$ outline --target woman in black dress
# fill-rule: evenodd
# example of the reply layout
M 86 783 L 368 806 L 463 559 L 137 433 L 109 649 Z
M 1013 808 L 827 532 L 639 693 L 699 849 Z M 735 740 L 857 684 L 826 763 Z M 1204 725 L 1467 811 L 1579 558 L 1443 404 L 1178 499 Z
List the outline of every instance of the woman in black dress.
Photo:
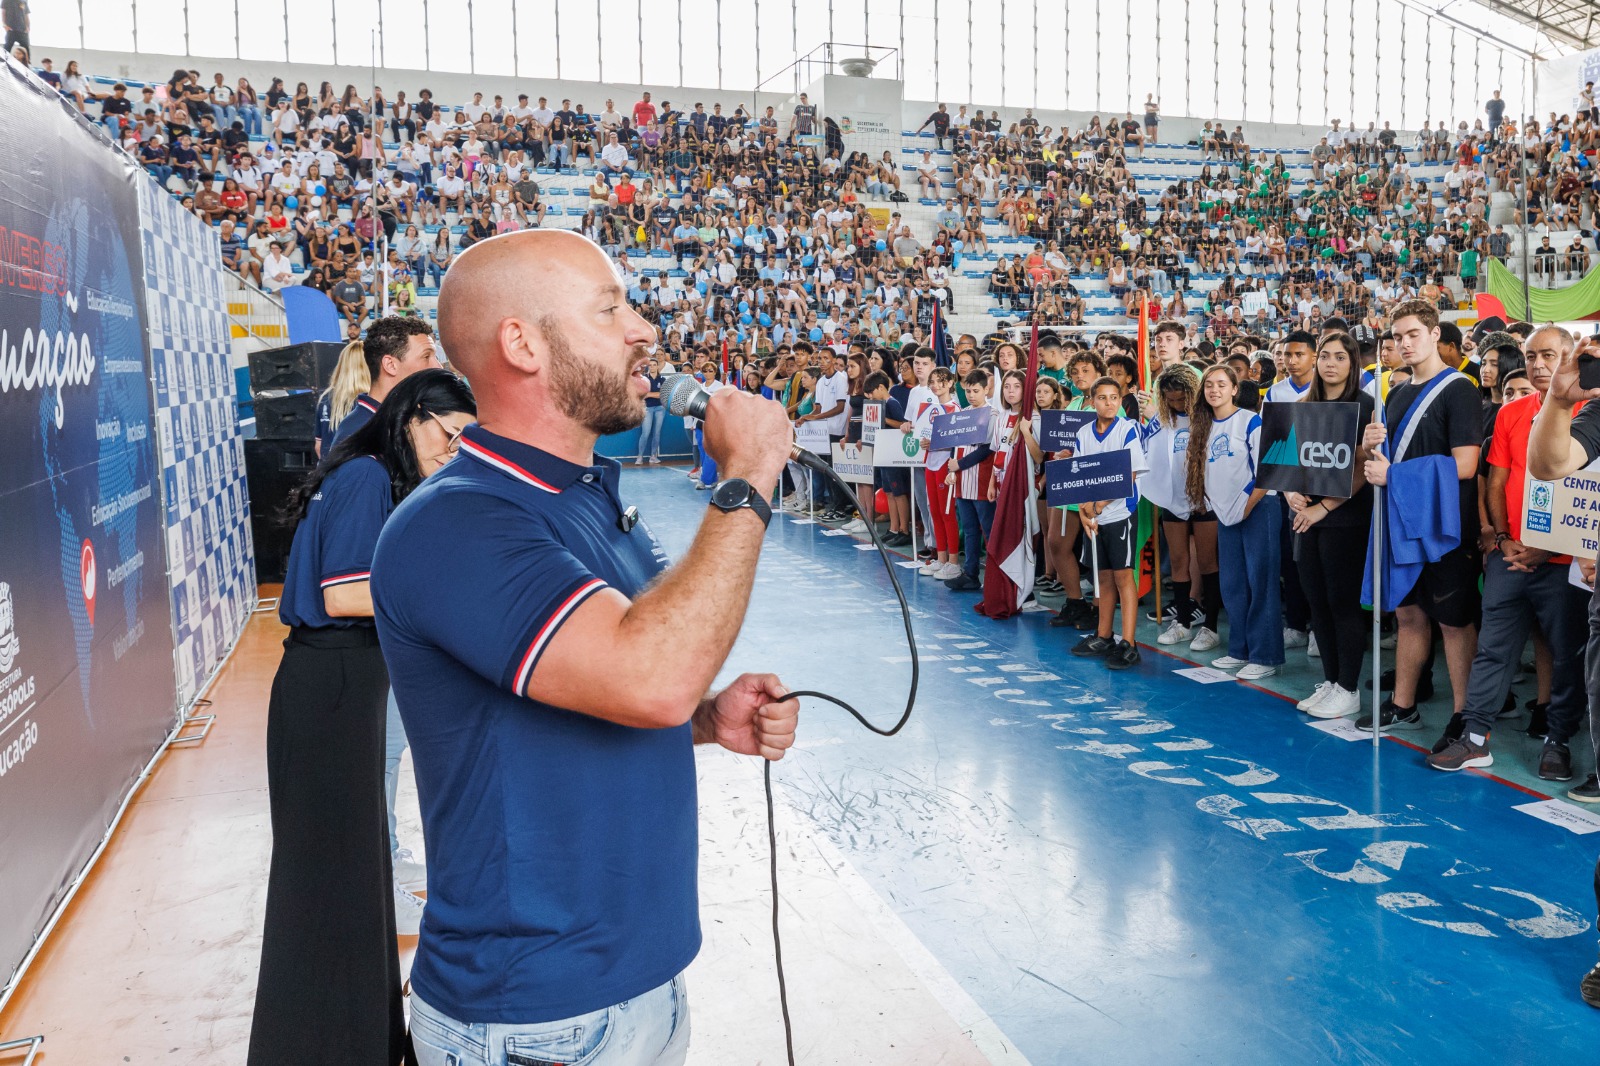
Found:
M 475 403 L 466 384 L 447 371 L 432 368 L 413 374 L 394 388 L 368 424 L 337 445 L 286 503 L 286 516 L 297 523 L 280 605 L 280 619 L 291 628 L 271 693 L 267 734 L 268 777 L 273 843 L 260 967 L 248 1060 L 249 1066 L 393 1066 L 407 1057 L 384 783 L 387 671 L 377 638 L 368 581 L 377 537 L 394 506 L 453 456 L 461 431 L 474 419 Z

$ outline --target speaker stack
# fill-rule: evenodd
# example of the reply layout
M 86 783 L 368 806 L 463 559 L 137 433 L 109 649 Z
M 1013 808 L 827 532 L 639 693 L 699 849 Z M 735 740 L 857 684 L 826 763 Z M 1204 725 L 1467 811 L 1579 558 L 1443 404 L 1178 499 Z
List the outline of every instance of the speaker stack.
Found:
M 315 410 L 318 396 L 327 388 L 343 345 L 329 342 L 310 342 L 253 353 L 248 360 L 256 423 L 256 438 L 244 441 L 258 582 L 282 582 L 294 531 L 278 519 L 288 495 L 317 465 Z

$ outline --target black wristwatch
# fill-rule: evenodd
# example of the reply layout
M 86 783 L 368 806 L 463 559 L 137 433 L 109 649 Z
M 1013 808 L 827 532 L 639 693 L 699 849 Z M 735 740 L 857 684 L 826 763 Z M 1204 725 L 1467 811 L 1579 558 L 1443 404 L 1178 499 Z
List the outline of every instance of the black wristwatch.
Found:
M 762 521 L 765 528 L 770 522 L 772 512 L 770 504 L 745 479 L 735 478 L 718 482 L 711 490 L 710 504 L 725 512 L 732 512 L 742 508 L 747 508 L 754 512 Z

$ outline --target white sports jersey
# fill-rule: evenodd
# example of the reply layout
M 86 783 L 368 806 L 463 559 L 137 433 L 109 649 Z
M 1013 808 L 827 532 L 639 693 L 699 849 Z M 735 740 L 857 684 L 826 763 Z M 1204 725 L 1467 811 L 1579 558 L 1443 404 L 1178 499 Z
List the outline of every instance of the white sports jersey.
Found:
M 1274 383 L 1266 392 L 1264 398 L 1264 402 L 1292 402 L 1300 400 L 1306 396 L 1310 387 L 1310 381 L 1303 387 L 1297 387 L 1291 378 L 1285 378 Z
M 1109 502 L 1097 520 L 1106 525 L 1128 518 L 1138 506 L 1139 492 L 1137 476 L 1149 472 L 1149 467 L 1142 444 L 1140 428 L 1129 419 L 1117 417 L 1103 435 L 1097 430 L 1097 422 L 1091 422 L 1081 427 L 1077 432 L 1074 456 L 1084 456 L 1124 450 L 1130 452 L 1132 469 L 1137 478 L 1133 495 Z
M 1219 522 L 1230 526 L 1242 523 L 1248 498 L 1255 488 L 1256 465 L 1259 459 L 1261 420 L 1259 414 L 1240 407 L 1226 419 L 1214 422 L 1207 445 L 1208 454 L 1205 478 L 1207 499 Z
M 1193 509 L 1187 496 L 1187 453 L 1190 430 L 1189 417 L 1185 414 L 1173 415 L 1174 425 L 1164 425 L 1158 417 L 1150 420 L 1143 429 L 1143 443 L 1149 471 L 1139 478 L 1139 489 L 1143 496 L 1178 518 L 1188 518 Z

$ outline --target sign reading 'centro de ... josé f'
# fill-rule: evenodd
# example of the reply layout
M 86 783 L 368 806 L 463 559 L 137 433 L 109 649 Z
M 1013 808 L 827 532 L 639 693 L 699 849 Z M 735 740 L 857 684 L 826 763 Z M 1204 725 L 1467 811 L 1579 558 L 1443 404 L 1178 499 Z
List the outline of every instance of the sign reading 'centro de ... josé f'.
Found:
M 1358 403 L 1294 401 L 1262 404 L 1261 451 L 1257 477 L 1258 487 L 1319 497 L 1348 498 L 1354 493 L 1355 462 L 1359 432 L 1360 408 Z
M 1129 451 L 1119 450 L 1091 455 L 1047 461 L 1044 465 L 1046 484 L 1047 504 L 1052 507 L 1112 500 L 1132 496 L 1136 485 Z
M 1556 482 L 1526 479 L 1524 494 L 1524 521 L 1521 541 L 1527 546 L 1582 558 L 1594 558 L 1600 545 L 1600 471 L 1599 462 Z

